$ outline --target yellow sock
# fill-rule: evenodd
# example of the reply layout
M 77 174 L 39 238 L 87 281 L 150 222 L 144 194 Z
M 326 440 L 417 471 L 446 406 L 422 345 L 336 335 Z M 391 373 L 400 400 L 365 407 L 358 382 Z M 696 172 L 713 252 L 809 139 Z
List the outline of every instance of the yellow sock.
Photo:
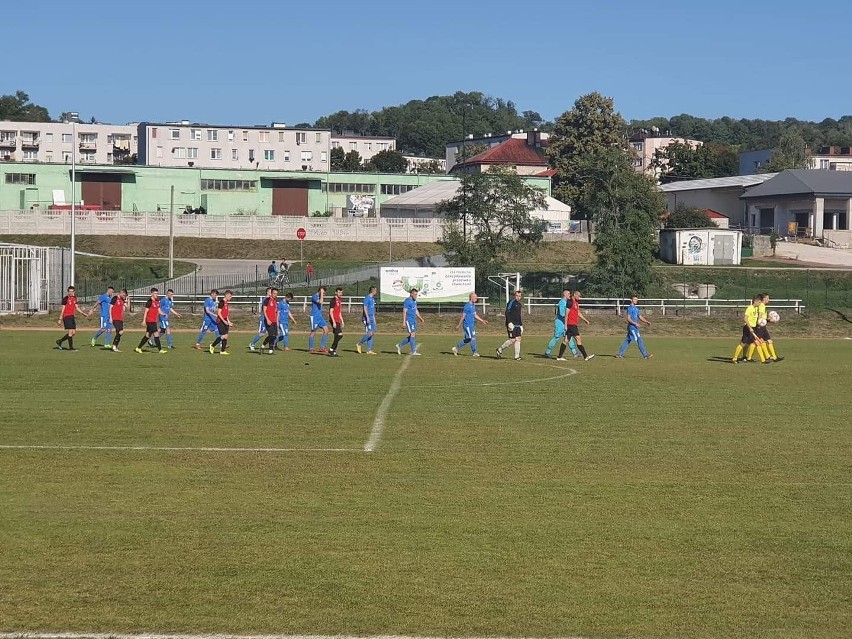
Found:
M 747 358 L 750 362 L 753 358 L 754 352 L 756 348 L 756 345 L 752 343 L 749 346 L 747 354 Z
M 743 348 L 741 344 L 736 347 L 736 349 L 732 359 L 735 361 L 738 360 L 743 351 Z
M 761 346 L 756 347 L 756 351 L 758 355 L 761 362 L 761 363 L 765 363 L 766 359 L 764 355 L 763 348 L 765 347 Z
M 764 356 L 764 359 L 769 359 L 770 356 L 768 344 L 765 341 L 761 346 L 761 350 Z
M 767 345 L 769 352 L 771 355 L 773 359 L 777 359 L 777 355 L 772 342 L 769 342 Z

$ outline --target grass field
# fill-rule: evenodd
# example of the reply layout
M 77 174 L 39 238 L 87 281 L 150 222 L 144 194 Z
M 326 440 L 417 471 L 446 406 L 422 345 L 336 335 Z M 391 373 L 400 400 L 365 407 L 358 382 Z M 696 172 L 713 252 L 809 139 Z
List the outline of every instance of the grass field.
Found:
M 241 350 L 249 336 L 237 334 L 230 359 L 182 348 L 165 355 L 132 353 L 139 331 L 128 330 L 122 354 L 107 353 L 82 345 L 77 353 L 50 350 L 58 332 L 2 330 L 0 341 L 0 631 L 184 632 L 641 637 L 847 637 L 852 623 L 852 495 L 848 396 L 852 371 L 852 340 L 781 340 L 776 345 L 785 362 L 768 366 L 726 364 L 737 339 L 647 338 L 654 360 L 612 359 L 620 338 L 589 337 L 598 359 L 564 364 L 535 357 L 547 338 L 527 336 L 523 362 L 493 359 L 497 336 L 483 337 L 480 359 L 447 355 L 457 335 L 421 335 L 423 358 L 397 357 L 391 336 L 379 339 L 379 357 L 356 356 L 352 334 L 340 359 L 311 356 L 300 350 L 265 358 Z M 372 434 L 375 452 L 363 452 Z M 180 334 L 181 347 L 194 337 Z

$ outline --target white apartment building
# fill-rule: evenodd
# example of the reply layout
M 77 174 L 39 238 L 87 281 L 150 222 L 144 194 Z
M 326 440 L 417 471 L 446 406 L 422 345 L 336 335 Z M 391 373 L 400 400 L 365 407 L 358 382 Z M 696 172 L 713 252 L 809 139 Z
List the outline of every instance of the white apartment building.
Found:
M 374 138 L 350 135 L 336 136 L 326 129 L 295 129 L 279 123 L 273 123 L 269 126 L 234 126 L 198 124 L 184 120 L 176 123 L 141 123 L 138 127 L 139 150 L 137 163 L 152 166 L 213 168 L 325 172 L 330 169 L 330 153 L 337 145 L 347 151 L 357 150 L 363 159 L 368 159 L 380 151 L 395 148 L 395 140 L 391 138 Z
M 661 170 L 654 168 L 653 163 L 656 151 L 665 148 L 674 143 L 686 144 L 694 148 L 702 145 L 704 143 L 697 140 L 661 135 L 658 129 L 654 128 L 650 131 L 641 130 L 630 136 L 630 144 L 634 154 L 634 170 L 640 172 L 659 177 Z
M 0 161 L 11 162 L 72 163 L 72 153 L 76 153 L 75 161 L 84 164 L 109 164 L 130 162 L 137 151 L 136 125 L 120 125 L 61 122 L 53 123 L 0 121 Z

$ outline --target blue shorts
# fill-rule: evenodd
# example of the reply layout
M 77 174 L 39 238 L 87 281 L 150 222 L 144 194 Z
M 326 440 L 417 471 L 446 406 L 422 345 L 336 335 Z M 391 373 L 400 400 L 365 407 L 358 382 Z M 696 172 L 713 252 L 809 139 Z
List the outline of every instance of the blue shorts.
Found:
M 370 333 L 375 332 L 375 319 L 371 320 L 367 318 L 362 318 L 362 322 L 364 326 L 365 333 Z
M 285 336 L 289 335 L 289 324 L 283 324 L 279 323 L 278 326 L 278 330 L 279 336 Z
M 265 333 L 266 331 L 266 324 L 262 314 L 259 320 L 258 330 L 258 334 Z
M 159 321 L 159 326 L 161 330 L 166 330 L 170 328 L 170 319 L 167 317 L 161 317 Z
M 475 330 L 475 326 L 465 325 L 463 328 L 463 335 L 465 339 L 469 339 L 471 340 L 475 338 L 476 334 Z
M 560 338 L 564 336 L 566 332 L 564 321 L 560 320 L 554 320 L 554 338 Z
M 114 328 L 112 323 L 111 318 L 102 316 L 100 319 L 100 329 L 104 329 L 111 330 Z
M 627 334 L 626 338 L 629 344 L 630 343 L 637 341 L 641 336 L 638 328 L 632 325 L 628 325 Z
M 326 328 L 327 324 L 324 318 L 318 318 L 311 316 L 310 319 L 310 330 L 314 331 L 321 328 Z
M 415 333 L 417 329 L 416 321 L 408 320 L 406 322 L 406 326 L 408 333 Z
M 216 320 L 209 320 L 205 319 L 202 325 L 201 330 L 208 331 L 214 331 L 218 333 L 218 326 Z

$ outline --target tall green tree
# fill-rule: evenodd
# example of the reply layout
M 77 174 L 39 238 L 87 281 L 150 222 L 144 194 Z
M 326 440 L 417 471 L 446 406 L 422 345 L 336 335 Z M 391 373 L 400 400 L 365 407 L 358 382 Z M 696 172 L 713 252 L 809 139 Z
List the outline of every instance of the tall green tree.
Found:
M 372 172 L 393 173 L 405 173 L 408 168 L 408 161 L 400 152 L 393 150 L 382 150 L 375 154 L 367 163 L 365 169 Z
M 442 243 L 449 263 L 458 266 L 473 266 L 476 270 L 478 284 L 487 281 L 487 277 L 503 269 L 506 259 L 522 257 L 543 239 L 544 224 L 530 213 L 547 208 L 545 192 L 530 185 L 521 177 L 507 168 L 497 167 L 487 172 L 462 175 L 457 196 L 438 204 L 435 211 L 445 216 L 450 223 L 445 228 Z
M 666 217 L 665 224 L 665 228 L 714 228 L 716 225 L 705 210 L 699 209 L 681 203 Z
M 29 122 L 49 122 L 52 121 L 46 108 L 32 103 L 27 93 L 18 90 L 14 95 L 4 95 L 0 96 L 0 120 L 5 120 Z
M 416 164 L 413 170 L 415 173 L 424 174 L 443 174 L 445 171 L 440 161 L 436 159 L 430 159 L 430 160 Z
M 585 176 L 587 169 L 586 159 L 610 148 L 626 149 L 626 125 L 622 117 L 615 111 L 613 99 L 594 92 L 578 98 L 572 109 L 564 113 L 557 119 L 546 150 L 552 167 L 557 171 L 552 181 L 554 197 L 571 205 L 578 217 L 588 218 L 590 212 L 585 207 L 591 200 L 589 191 L 590 185 Z
M 343 148 L 338 146 L 331 149 L 330 156 L 330 167 L 332 171 L 344 171 L 346 153 Z
M 810 165 L 806 142 L 800 131 L 796 127 L 787 130 L 782 134 L 777 147 L 773 148 L 770 160 L 761 169 L 762 173 L 777 172 L 789 169 L 807 169 Z
M 663 184 L 676 181 L 722 177 L 737 175 L 739 168 L 738 157 L 731 147 L 709 143 L 698 145 L 679 142 L 674 142 L 664 148 L 657 149 L 652 160 L 651 164 Z
M 358 172 L 363 170 L 363 167 L 361 157 L 358 151 L 353 150 L 346 153 L 342 165 L 342 170 L 346 172 Z

